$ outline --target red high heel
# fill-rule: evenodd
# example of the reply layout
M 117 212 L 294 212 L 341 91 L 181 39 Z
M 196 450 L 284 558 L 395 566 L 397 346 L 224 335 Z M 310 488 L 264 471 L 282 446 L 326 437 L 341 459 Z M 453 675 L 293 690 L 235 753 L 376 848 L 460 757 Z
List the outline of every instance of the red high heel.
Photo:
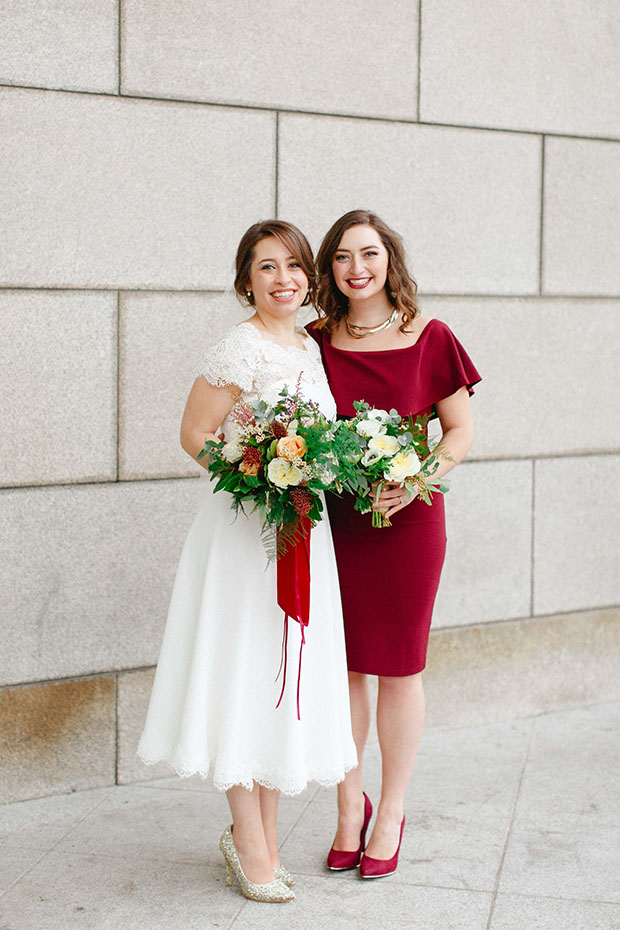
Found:
M 364 854 L 361 859 L 360 872 L 362 878 L 368 879 L 388 876 L 396 872 L 398 864 L 398 860 L 405 822 L 404 816 L 401 823 L 399 843 L 395 855 L 389 859 L 375 859 Z
M 360 864 L 360 860 L 365 847 L 365 841 L 367 829 L 372 815 L 373 808 L 368 796 L 363 792 L 365 801 L 364 808 L 364 819 L 362 828 L 360 834 L 360 846 L 356 851 L 336 850 L 332 847 L 328 853 L 327 862 L 327 868 L 336 871 L 342 871 L 354 869 Z

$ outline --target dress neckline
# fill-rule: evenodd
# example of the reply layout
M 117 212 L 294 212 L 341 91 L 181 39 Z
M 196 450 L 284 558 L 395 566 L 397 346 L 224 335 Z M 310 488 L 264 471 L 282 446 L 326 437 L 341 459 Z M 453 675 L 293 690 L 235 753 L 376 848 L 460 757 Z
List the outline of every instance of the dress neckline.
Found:
M 436 322 L 436 318 L 431 318 L 421 332 L 418 338 L 413 344 L 393 349 L 364 350 L 344 349 L 334 346 L 329 338 L 326 340 L 331 349 L 340 352 L 348 354 L 369 355 L 375 355 L 392 353 L 397 352 L 409 351 L 418 346 L 422 340 L 425 334 L 432 324 Z
M 284 352 L 295 351 L 303 352 L 304 354 L 308 354 L 307 350 L 308 340 L 310 337 L 304 333 L 302 327 L 296 327 L 295 332 L 304 335 L 304 345 L 302 346 L 297 345 L 287 346 L 282 346 L 274 340 L 269 338 L 263 337 L 258 330 L 249 320 L 245 320 L 238 324 L 236 328 L 247 327 L 254 331 L 256 338 L 260 341 L 274 346 Z

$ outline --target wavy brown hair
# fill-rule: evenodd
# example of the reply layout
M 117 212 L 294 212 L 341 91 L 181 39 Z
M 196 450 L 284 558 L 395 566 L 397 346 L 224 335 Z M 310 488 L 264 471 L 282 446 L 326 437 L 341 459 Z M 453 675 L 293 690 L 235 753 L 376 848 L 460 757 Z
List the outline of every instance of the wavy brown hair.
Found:
M 317 307 L 319 314 L 317 326 L 331 332 L 348 314 L 348 300 L 337 287 L 333 274 L 332 262 L 344 233 L 353 226 L 367 225 L 376 230 L 388 253 L 389 260 L 385 288 L 389 304 L 399 311 L 402 321 L 399 331 L 408 332 L 407 326 L 419 315 L 420 311 L 416 303 L 417 283 L 407 269 L 405 259 L 405 252 L 401 237 L 373 212 L 366 210 L 353 210 L 340 217 L 332 226 L 323 239 L 317 255 L 318 288 Z
M 301 306 L 316 302 L 317 285 L 313 254 L 305 235 L 294 225 L 284 221 L 272 219 L 253 224 L 244 234 L 239 244 L 236 256 L 234 288 L 241 302 L 255 307 L 254 297 L 251 291 L 250 270 L 256 245 L 265 238 L 274 236 L 289 250 L 291 255 L 297 260 L 308 279 L 308 292 Z

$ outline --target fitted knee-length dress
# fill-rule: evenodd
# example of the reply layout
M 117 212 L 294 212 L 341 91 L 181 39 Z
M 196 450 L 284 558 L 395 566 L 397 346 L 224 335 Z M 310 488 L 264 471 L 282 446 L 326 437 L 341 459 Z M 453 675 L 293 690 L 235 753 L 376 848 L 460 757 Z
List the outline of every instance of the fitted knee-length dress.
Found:
M 354 511 L 352 494 L 328 495 L 328 506 L 338 567 L 343 608 L 348 665 L 350 671 L 386 676 L 408 676 L 424 670 L 433 608 L 445 555 L 446 539 L 443 495 L 433 494 L 431 506 L 417 499 L 390 518 L 393 526 L 380 529 L 372 527 L 370 515 Z M 310 323 L 307 329 L 320 345 L 325 370 L 340 418 L 355 416 L 354 401 L 363 400 L 380 409 L 396 408 L 402 416 L 428 414 L 436 417 L 435 404 L 465 386 L 473 394 L 473 385 L 482 380 L 468 355 L 447 325 L 433 318 L 425 327 L 416 343 L 404 348 L 374 351 L 340 350 L 331 344 L 329 334 Z

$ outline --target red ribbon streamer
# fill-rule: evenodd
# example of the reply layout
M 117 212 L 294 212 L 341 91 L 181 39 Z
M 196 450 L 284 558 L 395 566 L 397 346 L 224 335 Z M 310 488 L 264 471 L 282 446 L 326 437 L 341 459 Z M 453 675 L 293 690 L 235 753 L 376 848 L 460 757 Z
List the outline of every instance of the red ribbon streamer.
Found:
M 287 667 L 288 623 L 290 617 L 300 624 L 301 635 L 297 687 L 297 716 L 300 720 L 300 708 L 299 703 L 302 653 L 305 642 L 304 628 L 309 624 L 310 600 L 310 544 L 311 520 L 303 515 L 300 519 L 300 529 L 296 536 L 294 545 L 288 544 L 285 552 L 277 561 L 277 603 L 285 613 L 283 635 L 281 664 L 276 681 L 283 669 L 282 687 L 276 710 L 280 705 L 285 691 Z

